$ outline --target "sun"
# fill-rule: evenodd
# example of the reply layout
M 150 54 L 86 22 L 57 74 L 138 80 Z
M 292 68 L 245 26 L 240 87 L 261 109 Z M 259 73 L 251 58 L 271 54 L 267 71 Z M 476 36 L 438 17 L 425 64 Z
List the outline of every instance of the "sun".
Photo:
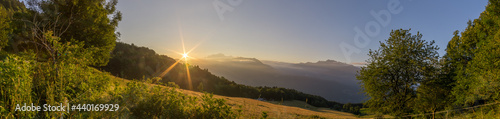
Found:
M 191 61 L 191 59 L 197 59 L 194 57 L 190 57 L 188 54 L 195 49 L 201 44 L 199 43 L 197 44 L 188 51 L 186 52 L 185 46 L 184 44 L 184 40 L 183 36 L 182 31 L 179 26 L 180 39 L 182 43 L 182 49 L 183 53 L 178 52 L 174 51 L 171 51 L 177 54 L 182 55 L 182 58 L 177 60 L 177 61 L 170 66 L 164 71 L 160 74 L 157 76 L 162 77 L 163 77 L 170 71 L 179 63 L 180 63 L 182 59 L 184 59 L 184 63 L 186 71 L 187 79 L 188 89 L 192 90 L 193 89 L 192 86 L 191 78 L 189 69 L 188 57 Z

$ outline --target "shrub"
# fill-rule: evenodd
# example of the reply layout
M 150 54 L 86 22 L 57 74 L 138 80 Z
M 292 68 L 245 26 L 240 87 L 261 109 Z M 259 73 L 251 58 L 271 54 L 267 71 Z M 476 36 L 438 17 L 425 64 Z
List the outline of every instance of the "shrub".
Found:
M 230 106 L 226 104 L 224 99 L 221 99 L 213 98 L 213 94 L 210 94 L 206 93 L 201 97 L 202 101 L 201 108 L 198 108 L 199 112 L 199 113 L 197 116 L 197 118 L 202 118 L 206 119 L 211 118 L 236 118 L 237 116 L 238 115 L 234 112 L 232 110 Z
M 28 111 L 14 111 L 17 104 L 21 106 L 25 104 L 29 105 L 33 102 L 31 93 L 32 83 L 32 76 L 31 69 L 33 69 L 33 62 L 25 59 L 25 58 L 14 55 L 9 55 L 0 62 L 0 113 L 2 117 L 11 117 L 15 116 L 33 118 L 36 112 Z
M 195 97 L 186 95 L 176 90 L 177 88 L 156 86 L 149 88 L 146 84 L 134 81 L 127 83 L 127 86 L 122 94 L 123 99 L 121 104 L 125 107 L 120 113 L 129 113 L 125 110 L 130 110 L 131 116 L 139 118 L 201 118 L 205 119 L 214 118 L 236 118 L 237 114 L 226 104 L 224 99 L 220 99 L 214 98 L 212 94 L 204 94 L 201 98 L 201 100 Z

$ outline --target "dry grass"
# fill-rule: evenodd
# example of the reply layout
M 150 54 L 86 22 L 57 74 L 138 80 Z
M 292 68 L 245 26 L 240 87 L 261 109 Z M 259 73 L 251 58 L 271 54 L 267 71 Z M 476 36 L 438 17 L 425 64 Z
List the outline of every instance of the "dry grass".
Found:
M 285 118 L 289 119 L 294 118 L 336 118 L 334 119 L 343 118 L 357 118 L 356 116 L 350 113 L 342 112 L 333 110 L 326 108 L 320 108 L 309 105 L 304 102 L 295 100 L 293 101 L 275 102 L 277 101 L 259 101 L 255 99 L 244 98 L 236 97 L 231 97 L 216 95 L 213 96 L 216 98 L 221 98 L 226 100 L 227 104 L 231 105 L 236 110 L 241 109 L 241 114 L 240 118 L 246 119 L 249 118 L 258 118 L 262 117 L 262 112 L 267 112 L 269 118 Z M 200 97 L 204 94 L 202 93 L 188 90 L 176 89 L 187 95 L 192 96 Z M 122 79 L 117 77 L 115 78 L 120 84 L 124 87 L 129 80 Z M 150 86 L 155 85 L 151 84 Z
M 221 98 L 226 100 L 229 105 L 233 106 L 233 109 L 242 109 L 242 118 L 260 118 L 263 111 L 264 112 L 268 112 L 269 118 L 314 118 L 318 117 L 329 118 L 357 118 L 356 116 L 350 113 L 342 112 L 333 110 L 326 108 L 320 108 L 309 105 L 304 102 L 295 100 L 293 101 L 284 101 L 281 106 L 278 102 L 257 101 L 259 100 L 254 99 L 235 97 L 231 97 L 216 95 L 213 96 L 216 98 Z M 178 89 L 185 94 L 193 96 L 199 96 L 203 95 L 203 93 L 187 90 Z

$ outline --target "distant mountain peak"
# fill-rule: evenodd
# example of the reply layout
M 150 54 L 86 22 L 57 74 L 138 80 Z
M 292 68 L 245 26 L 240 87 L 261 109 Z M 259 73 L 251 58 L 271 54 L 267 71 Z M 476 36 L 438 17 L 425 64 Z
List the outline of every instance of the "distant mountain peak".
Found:
M 343 62 L 339 62 L 334 60 L 327 59 L 326 61 L 319 61 L 316 63 L 341 63 Z
M 252 62 L 263 63 L 261 61 L 255 58 L 251 58 L 241 57 L 234 57 L 236 58 L 232 58 L 236 60 L 236 61 L 243 62 Z
M 232 56 L 225 56 L 227 55 L 220 53 L 215 54 L 209 55 L 205 58 L 232 58 Z
M 313 62 L 299 63 L 300 64 L 314 64 L 329 65 L 334 65 L 332 64 L 337 65 L 351 65 L 349 64 L 348 64 L 334 60 L 328 59 L 324 61 L 318 61 L 314 63 Z
M 263 65 L 268 66 L 259 60 L 260 59 L 254 58 L 241 57 L 229 56 L 225 55 L 221 53 L 217 53 L 219 54 L 215 54 L 207 56 L 206 59 L 209 60 L 221 62 L 230 62 L 239 63 L 250 64 L 259 65 Z

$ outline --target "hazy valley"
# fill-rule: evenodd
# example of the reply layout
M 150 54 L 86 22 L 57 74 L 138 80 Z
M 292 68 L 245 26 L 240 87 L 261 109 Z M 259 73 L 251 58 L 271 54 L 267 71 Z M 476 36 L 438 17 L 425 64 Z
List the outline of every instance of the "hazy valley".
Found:
M 260 61 L 259 59 L 251 58 L 227 56 L 221 54 L 217 54 L 191 61 L 193 65 L 198 65 L 202 68 L 207 69 L 215 75 L 222 76 L 231 81 L 241 84 L 253 86 L 274 86 L 295 89 L 307 93 L 324 97 L 328 100 L 344 103 L 360 103 L 364 98 L 363 94 L 359 93 L 360 89 L 358 82 L 355 78 L 356 71 L 361 69 L 352 65 L 339 62 L 332 60 L 303 63 L 291 63 L 271 61 Z

